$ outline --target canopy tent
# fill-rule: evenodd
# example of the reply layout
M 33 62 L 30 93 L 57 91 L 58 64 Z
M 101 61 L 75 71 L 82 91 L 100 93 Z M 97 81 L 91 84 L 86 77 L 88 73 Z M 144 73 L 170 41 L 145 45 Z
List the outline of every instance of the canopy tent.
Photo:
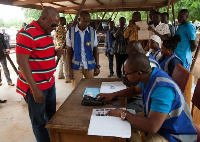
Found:
M 173 3 L 178 1 L 180 0 L 0 0 L 0 4 L 10 5 L 17 6 L 25 8 L 28 8 L 41 10 L 43 8 L 41 7 L 51 6 L 57 9 L 59 12 L 69 14 L 75 14 L 79 11 L 81 4 L 83 4 L 82 9 L 88 11 L 89 13 L 100 12 L 111 12 L 116 11 L 114 12 L 123 11 L 149 11 L 153 9 L 158 9 L 165 6 L 168 6 Z

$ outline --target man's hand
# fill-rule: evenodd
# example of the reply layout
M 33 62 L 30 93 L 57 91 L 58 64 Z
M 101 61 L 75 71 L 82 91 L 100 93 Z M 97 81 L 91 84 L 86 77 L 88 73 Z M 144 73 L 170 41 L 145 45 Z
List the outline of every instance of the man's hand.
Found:
M 117 109 L 110 110 L 109 113 L 108 111 L 106 115 L 110 116 L 121 117 L 121 114 L 124 110 L 125 112 L 125 110 L 117 108 Z
M 45 96 L 42 91 L 38 88 L 38 90 L 37 88 L 34 92 L 33 90 L 33 96 L 36 103 L 44 103 L 45 101 Z
M 150 26 L 149 25 L 148 30 L 155 33 L 155 30 Z
M 96 96 L 97 100 L 104 99 L 105 99 L 106 103 L 107 102 L 111 101 L 114 97 L 114 94 L 112 93 L 101 93 Z
M 57 57 L 60 58 L 63 52 L 63 49 L 61 48 L 59 48 L 55 50 L 56 54 Z
M 106 52 L 105 51 L 105 56 L 109 57 L 108 56 L 108 53 Z
M 94 70 L 94 76 L 98 76 L 99 72 L 100 74 L 100 69 L 96 68 Z

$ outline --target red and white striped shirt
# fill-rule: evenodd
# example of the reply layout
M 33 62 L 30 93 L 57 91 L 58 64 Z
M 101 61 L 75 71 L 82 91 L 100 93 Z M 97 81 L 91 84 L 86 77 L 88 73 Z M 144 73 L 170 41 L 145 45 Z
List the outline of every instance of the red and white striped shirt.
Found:
M 17 36 L 16 53 L 17 54 L 26 54 L 30 55 L 29 62 L 33 77 L 35 79 L 36 83 L 41 90 L 45 90 L 49 88 L 54 84 L 55 80 L 53 75 L 56 69 L 55 56 L 55 48 L 52 37 L 51 35 L 46 35 L 45 31 L 41 29 L 41 28 L 36 21 L 34 21 L 28 25 L 24 28 L 19 31 Z M 17 82 L 17 86 L 16 91 L 25 97 L 27 92 L 28 88 L 30 88 L 19 69 L 19 76 Z

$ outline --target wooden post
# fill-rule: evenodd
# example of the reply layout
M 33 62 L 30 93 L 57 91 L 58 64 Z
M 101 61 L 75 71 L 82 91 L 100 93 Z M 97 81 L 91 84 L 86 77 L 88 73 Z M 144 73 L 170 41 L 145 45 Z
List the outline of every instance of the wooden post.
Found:
M 173 0 L 172 1 L 172 11 L 174 24 L 175 30 L 176 28 L 176 24 L 174 11 L 174 5 Z
M 169 11 L 171 0 L 168 0 L 168 5 L 167 12 L 169 15 Z
M 110 25 L 108 24 L 112 21 L 112 17 L 115 11 L 115 9 L 114 9 L 112 14 L 109 19 L 107 25 Z
M 68 13 L 72 21 L 74 21 L 70 13 Z
M 115 20 L 118 14 L 118 11 L 113 20 L 114 21 Z
M 104 14 L 96 30 L 97 32 L 99 29 L 100 25 L 101 25 L 104 18 L 107 12 L 107 9 L 104 13 Z
M 42 7 L 43 10 L 44 8 L 42 1 L 43 0 L 39 0 L 40 3 Z
M 80 14 L 80 12 L 81 12 L 86 0 L 82 0 L 82 2 L 76 15 L 74 20 L 72 24 L 72 27 L 75 26 L 75 25 Z

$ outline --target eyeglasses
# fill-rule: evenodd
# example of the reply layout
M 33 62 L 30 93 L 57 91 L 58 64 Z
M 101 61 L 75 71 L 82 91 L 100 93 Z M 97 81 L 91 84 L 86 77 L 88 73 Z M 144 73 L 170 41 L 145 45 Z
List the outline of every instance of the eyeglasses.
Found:
M 124 74 L 124 76 L 126 76 L 140 71 L 141 72 L 144 74 L 148 73 L 149 72 L 151 68 L 149 68 L 145 71 L 142 71 L 140 70 L 129 73 Z
M 58 27 L 58 25 L 54 23 L 51 23 L 48 18 L 46 18 L 50 24 L 52 28 Z

